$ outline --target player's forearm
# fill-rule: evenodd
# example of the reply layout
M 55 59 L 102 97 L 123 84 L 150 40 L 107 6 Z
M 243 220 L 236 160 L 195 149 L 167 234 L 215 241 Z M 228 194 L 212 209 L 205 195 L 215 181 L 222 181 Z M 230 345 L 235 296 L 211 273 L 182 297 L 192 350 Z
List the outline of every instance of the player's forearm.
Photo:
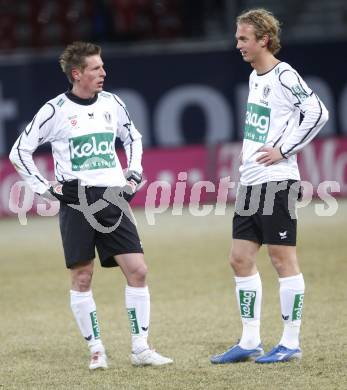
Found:
M 18 172 L 21 176 L 27 183 L 34 193 L 41 194 L 45 193 L 49 187 L 48 181 L 42 177 L 35 164 L 32 157 L 32 153 L 22 149 L 18 148 L 15 143 L 12 149 L 9 158 L 12 163 Z
M 143 151 L 142 142 L 141 138 L 139 138 L 134 140 L 130 143 L 124 146 L 127 158 L 127 160 L 128 170 L 132 170 L 137 172 L 141 174 L 143 169 L 142 168 L 142 157 Z
M 299 152 L 302 149 L 315 137 L 325 124 L 329 117 L 328 111 L 323 104 L 318 98 L 314 98 L 316 99 L 313 104 L 308 104 L 304 107 L 305 114 L 303 119 L 300 125 L 296 130 L 292 132 L 281 146 L 280 150 L 283 156 L 287 158 L 288 157 Z

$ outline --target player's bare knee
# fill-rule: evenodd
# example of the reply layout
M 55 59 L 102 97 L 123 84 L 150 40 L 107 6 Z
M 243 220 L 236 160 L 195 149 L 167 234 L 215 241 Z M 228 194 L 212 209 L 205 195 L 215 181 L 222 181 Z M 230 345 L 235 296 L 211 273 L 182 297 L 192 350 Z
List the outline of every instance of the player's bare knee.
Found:
M 142 287 L 145 285 L 146 277 L 148 270 L 147 265 L 143 263 L 138 265 L 129 272 L 128 272 L 126 276 L 128 284 L 131 286 L 136 287 Z
M 299 272 L 298 260 L 296 255 L 295 248 L 287 247 L 273 246 L 268 248 L 268 252 L 272 263 L 279 275 L 282 276 L 295 274 Z
M 229 260 L 230 266 L 234 269 L 232 270 L 237 271 L 241 268 L 244 268 L 247 264 L 249 261 L 249 260 L 246 255 L 241 253 L 242 252 L 232 250 Z
M 280 277 L 286 277 L 296 275 L 300 273 L 300 269 L 296 258 L 288 256 L 289 257 L 281 257 L 271 256 L 271 260 L 273 265 L 277 272 Z
M 271 260 L 274 267 L 280 275 L 283 272 L 286 267 L 286 261 L 283 257 L 279 256 L 273 256 L 275 255 L 271 256 Z
M 92 275 L 92 271 L 88 270 L 79 270 L 81 271 L 73 272 L 72 277 L 72 286 L 74 290 L 82 292 L 89 291 L 91 287 Z
M 294 259 L 290 256 L 275 252 L 270 254 L 270 257 L 273 265 L 279 275 L 284 275 L 293 268 L 294 262 L 295 264 L 295 259 Z
M 138 266 L 133 274 L 133 277 L 138 281 L 145 281 L 148 272 L 148 268 L 146 264 L 144 263 Z

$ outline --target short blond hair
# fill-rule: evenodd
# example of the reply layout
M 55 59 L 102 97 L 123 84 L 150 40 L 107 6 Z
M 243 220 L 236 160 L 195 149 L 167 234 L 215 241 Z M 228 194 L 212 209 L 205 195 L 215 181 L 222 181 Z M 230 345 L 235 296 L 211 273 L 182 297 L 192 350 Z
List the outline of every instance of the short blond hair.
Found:
M 73 68 L 77 68 L 83 71 L 86 66 L 85 58 L 89 56 L 97 55 L 101 55 L 101 47 L 92 43 L 79 41 L 76 41 L 66 47 L 62 53 L 59 58 L 59 62 L 62 70 L 66 75 L 72 85 L 73 81 L 71 72 Z
M 278 53 L 281 47 L 280 40 L 279 36 L 281 31 L 280 23 L 271 12 L 261 8 L 259 9 L 254 9 L 244 12 L 237 17 L 237 24 L 248 24 L 253 26 L 255 34 L 257 40 L 262 39 L 266 35 L 270 38 L 267 46 L 269 51 L 274 55 Z

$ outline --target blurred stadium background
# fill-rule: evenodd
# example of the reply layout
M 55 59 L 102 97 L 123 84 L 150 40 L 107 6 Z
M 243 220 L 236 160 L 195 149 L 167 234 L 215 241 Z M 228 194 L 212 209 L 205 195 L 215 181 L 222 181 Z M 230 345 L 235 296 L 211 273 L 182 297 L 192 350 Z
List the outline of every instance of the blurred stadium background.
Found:
M 0 0 L 0 219 L 0 299 L 2 314 L 0 361 L 0 388 L 80 388 L 109 388 L 116 383 L 118 388 L 215 389 L 229 388 L 231 377 L 236 388 L 282 388 L 284 383 L 303 388 L 345 389 L 345 379 L 346 340 L 343 330 L 347 326 L 345 277 L 346 269 L 347 151 L 347 76 L 345 62 L 347 43 L 347 2 L 343 0 L 85 0 Z M 117 374 L 85 378 L 81 361 L 86 358 L 68 307 L 68 276 L 65 272 L 56 218 L 31 218 L 26 226 L 21 226 L 16 218 L 17 197 L 10 195 L 12 186 L 20 179 L 6 157 L 14 141 L 44 102 L 68 88 L 67 82 L 59 67 L 57 59 L 64 46 L 74 40 L 89 40 L 101 44 L 107 75 L 104 89 L 117 93 L 125 101 L 137 128 L 143 133 L 145 177 L 149 181 L 133 201 L 151 270 L 150 280 L 153 294 L 153 333 L 158 341 L 155 345 L 173 355 L 178 365 L 158 374 L 148 371 L 133 371 L 125 361 L 128 345 L 126 317 L 122 315 L 122 299 L 118 299 L 118 309 L 110 305 L 115 273 L 98 270 L 95 287 L 101 322 Z M 250 68 L 235 49 L 234 31 L 236 15 L 247 8 L 264 7 L 274 12 L 282 22 L 282 48 L 279 58 L 290 63 L 323 100 L 330 112 L 330 119 L 315 141 L 300 154 L 299 161 L 303 179 L 311 182 L 315 190 L 322 181 L 336 181 L 340 188 L 335 194 L 339 201 L 338 213 L 328 217 L 317 217 L 313 205 L 302 211 L 299 250 L 308 288 L 303 337 L 307 360 L 299 367 L 261 371 L 248 364 L 231 368 L 210 367 L 207 357 L 230 344 L 239 334 L 239 320 L 234 306 L 232 284 L 226 260 L 229 247 L 234 190 L 227 194 L 230 205 L 223 216 L 194 217 L 187 208 L 182 215 L 172 216 L 170 209 L 156 220 L 156 226 L 149 226 L 143 210 L 148 187 L 154 180 L 166 180 L 173 190 L 181 171 L 187 172 L 187 185 L 184 200 L 188 204 L 194 184 L 201 180 L 213 182 L 214 190 L 201 192 L 201 202 L 213 204 L 216 200 L 219 180 L 229 176 L 231 181 L 238 182 L 238 168 Z M 278 299 L 271 291 L 277 291 L 276 278 L 263 253 L 260 260 L 266 287 L 264 309 L 264 331 L 266 348 L 275 342 L 269 329 L 279 332 Z M 45 176 L 53 180 L 53 166 L 47 145 L 36 152 L 36 162 Z M 117 296 L 122 297 L 123 280 L 116 271 Z M 74 370 L 75 381 L 63 373 L 67 365 Z M 40 200 L 36 198 L 30 213 L 36 215 Z M 173 206 L 174 190 L 166 201 Z M 278 318 L 275 325 L 270 318 Z M 117 347 L 111 345 L 117 339 Z
M 145 148 L 144 161 L 145 174 L 149 183 L 155 180 L 165 180 L 174 185 L 180 171 L 187 171 L 187 189 L 185 201 L 189 201 L 190 188 L 199 180 L 209 180 L 218 186 L 220 179 L 229 175 L 234 182 L 238 180 L 238 159 L 242 135 L 250 69 L 235 49 L 235 16 L 244 9 L 261 6 L 273 11 L 282 21 L 282 48 L 279 58 L 292 64 L 324 101 L 330 112 L 330 119 L 314 143 L 299 156 L 303 179 L 312 182 L 315 188 L 324 180 L 334 180 L 340 183 L 340 195 L 345 196 L 347 192 L 346 152 L 347 148 L 347 78 L 343 58 L 346 51 L 347 35 L 347 3 L 342 0 L 309 0 L 301 1 L 249 0 L 230 1 L 224 0 L 94 0 L 48 1 L 34 0 L 20 1 L 0 0 L 0 177 L 1 181 L 0 216 L 12 215 L 9 194 L 11 187 L 18 179 L 7 159 L 8 152 L 18 135 L 44 102 L 68 88 L 68 84 L 58 65 L 57 59 L 64 45 L 74 40 L 90 40 L 101 44 L 107 73 L 105 89 L 117 93 L 126 103 L 136 125 L 142 133 Z M 47 177 L 54 179 L 51 159 L 44 153 L 50 151 L 48 146 L 39 149 L 37 162 Z M 202 191 L 201 201 L 215 201 L 217 192 Z M 146 186 L 134 201 L 134 206 L 144 206 Z M 234 200 L 234 191 L 229 191 L 228 200 Z

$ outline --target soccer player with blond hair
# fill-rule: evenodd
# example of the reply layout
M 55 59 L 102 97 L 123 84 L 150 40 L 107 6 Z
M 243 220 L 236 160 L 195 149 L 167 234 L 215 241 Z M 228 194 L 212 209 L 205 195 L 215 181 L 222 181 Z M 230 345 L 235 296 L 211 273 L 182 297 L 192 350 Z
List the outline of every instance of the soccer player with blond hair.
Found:
M 237 48 L 240 52 L 244 61 L 250 64 L 253 69 L 249 79 L 249 88 L 240 173 L 240 180 L 233 223 L 233 240 L 230 258 L 230 263 L 235 275 L 236 295 L 241 317 L 243 329 L 239 342 L 223 353 L 210 357 L 213 364 L 231 363 L 249 360 L 254 360 L 258 363 L 273 363 L 300 359 L 302 355 L 299 338 L 305 287 L 304 279 L 299 266 L 296 249 L 297 222 L 295 208 L 300 190 L 300 176 L 297 163 L 297 153 L 313 139 L 328 120 L 328 112 L 320 99 L 309 87 L 295 69 L 276 57 L 281 47 L 279 38 L 280 24 L 271 12 L 263 9 L 253 9 L 238 16 L 236 34 Z M 260 323 L 262 292 L 262 281 L 256 265 L 257 254 L 262 244 L 266 244 L 269 257 L 279 277 L 279 294 L 284 329 L 280 341 L 272 350 L 265 354 L 262 346 L 260 334 Z

